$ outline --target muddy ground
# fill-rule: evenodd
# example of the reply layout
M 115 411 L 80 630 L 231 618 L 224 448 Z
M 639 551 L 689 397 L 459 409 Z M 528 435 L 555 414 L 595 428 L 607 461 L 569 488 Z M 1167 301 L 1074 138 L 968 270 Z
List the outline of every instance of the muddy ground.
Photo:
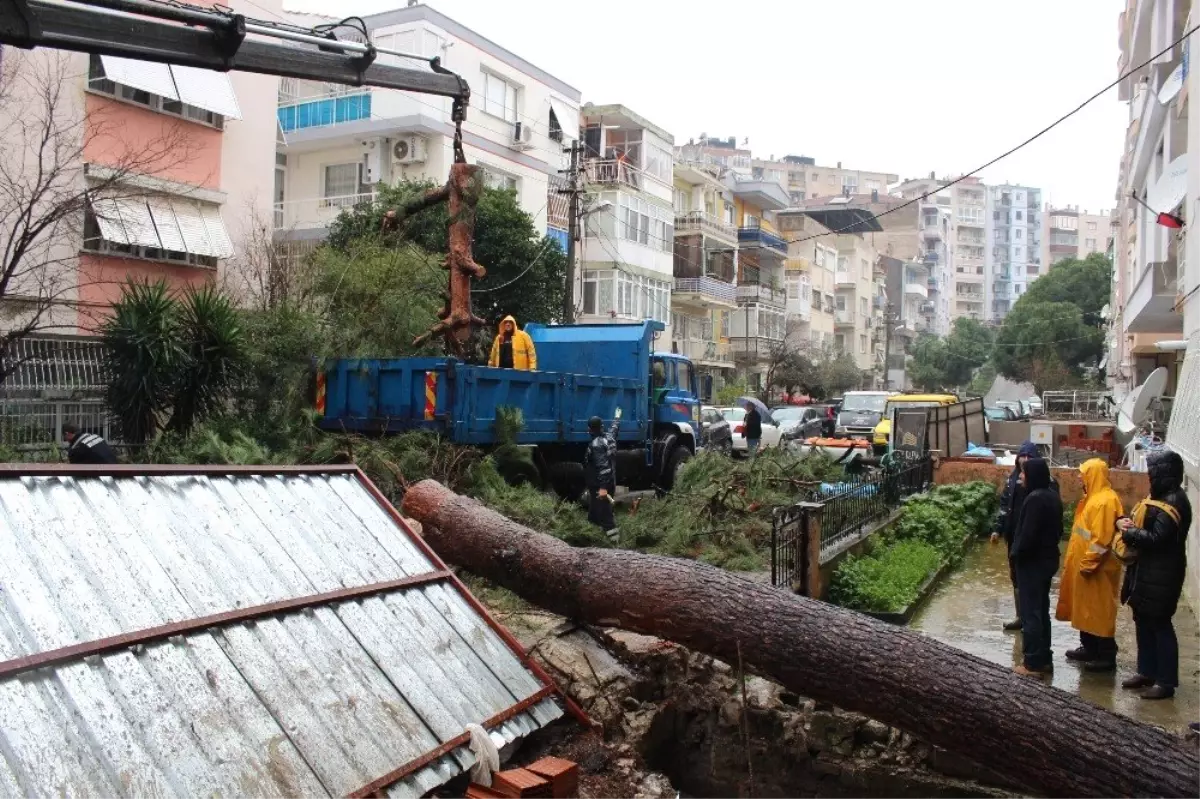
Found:
M 577 627 L 553 615 L 533 612 L 498 615 L 603 730 L 589 734 L 569 719 L 531 738 L 514 758 L 513 764 L 529 763 L 544 754 L 554 754 L 580 763 L 582 797 L 634 796 L 643 797 L 706 796 L 952 796 L 983 797 L 1011 795 L 1021 787 L 874 720 L 789 693 L 776 684 L 749 674 L 743 682 L 736 667 L 656 639 L 617 631 Z

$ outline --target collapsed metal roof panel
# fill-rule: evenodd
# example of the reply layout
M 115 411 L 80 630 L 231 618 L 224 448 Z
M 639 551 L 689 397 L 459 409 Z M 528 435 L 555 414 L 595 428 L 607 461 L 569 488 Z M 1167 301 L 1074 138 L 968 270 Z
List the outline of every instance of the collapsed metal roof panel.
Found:
M 392 796 L 419 796 L 469 768 L 475 759 L 461 741 L 466 724 L 491 722 L 492 735 L 511 742 L 562 715 L 546 686 L 442 564 L 398 519 L 357 471 L 256 473 L 226 469 L 185 474 L 177 467 L 144 472 L 41 467 L 31 474 L 0 470 L 0 760 L 0 793 L 21 796 L 75 793 L 86 795 L 349 795 L 381 789 Z

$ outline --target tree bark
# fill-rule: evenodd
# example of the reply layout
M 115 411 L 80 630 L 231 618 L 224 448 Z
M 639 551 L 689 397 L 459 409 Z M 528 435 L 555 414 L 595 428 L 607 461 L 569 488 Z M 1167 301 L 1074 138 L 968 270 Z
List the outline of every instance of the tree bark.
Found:
M 528 600 L 570 618 L 664 638 L 730 663 L 737 662 L 739 648 L 745 666 L 799 694 L 873 717 L 1052 796 L 1196 796 L 1200 773 L 1196 748 L 1163 730 L 1136 722 L 909 630 L 884 624 L 867 616 L 736 577 L 728 572 L 691 561 L 620 550 L 579 549 L 524 527 L 428 479 L 407 490 L 403 511 L 423 524 L 425 538 L 442 557 L 506 587 Z

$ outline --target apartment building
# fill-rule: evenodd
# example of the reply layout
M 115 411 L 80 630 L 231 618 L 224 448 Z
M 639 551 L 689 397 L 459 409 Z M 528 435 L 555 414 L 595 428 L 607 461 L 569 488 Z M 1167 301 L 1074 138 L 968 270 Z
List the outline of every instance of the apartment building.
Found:
M 947 179 L 938 179 L 932 172 L 927 178 L 910 179 L 903 182 L 892 191 L 907 200 L 920 198 L 918 206 L 917 256 L 912 259 L 924 264 L 924 299 L 920 306 L 924 321 L 923 327 L 933 334 L 941 336 L 948 334 L 954 308 L 951 301 L 954 271 L 952 237 L 954 229 L 954 195 L 952 189 L 946 188 Z M 918 284 L 910 282 L 909 288 L 915 292 Z
M 1047 205 L 1044 214 L 1043 262 L 1052 266 L 1066 259 L 1073 259 L 1078 257 L 1081 245 L 1079 232 L 1080 224 L 1080 212 L 1075 206 L 1057 207 Z
M 260 157 L 275 141 L 276 127 L 271 106 L 278 80 L 267 76 L 220 72 L 129 59 L 40 49 L 29 51 L 6 48 L 2 65 L 12 93 L 0 109 L 0 116 L 19 111 L 24 122 L 38 122 L 50 112 L 41 90 L 65 89 L 56 97 L 53 150 L 56 160 L 69 153 L 71 164 L 27 157 L 5 164 L 26 174 L 8 177 L 31 191 L 51 179 L 56 183 L 46 196 L 66 196 L 86 182 L 92 195 L 81 219 L 72 214 L 46 231 L 47 240 L 30 249 L 28 269 L 40 262 L 55 272 L 49 326 L 58 334 L 92 335 L 129 279 L 164 280 L 172 287 L 196 286 L 226 278 L 232 289 L 242 288 L 239 270 L 247 262 L 246 243 L 254 237 L 255 219 L 269 220 L 272 165 Z M 37 268 L 10 298 L 5 324 L 23 324 L 28 309 L 46 304 L 46 270 Z M 38 141 L 10 142 L 10 153 L 36 153 Z M 235 1 L 234 10 L 251 11 Z M 57 170 L 57 178 L 48 178 L 47 170 Z
M 740 178 L 752 178 L 751 151 L 745 145 L 739 145 L 737 137 L 717 138 L 703 134 L 697 139 L 692 139 L 678 148 L 677 155 L 680 160 L 691 163 L 705 164 L 725 170 L 721 174 L 731 174 Z
M 675 340 L 672 325 L 672 295 L 676 254 L 675 233 L 673 135 L 623 105 L 586 105 L 582 108 L 583 136 L 589 142 L 584 168 L 587 192 L 579 268 L 582 282 L 579 295 L 582 299 L 579 321 L 586 323 L 656 319 L 668 327 L 655 341 L 655 351 L 671 351 Z
M 453 159 L 450 99 L 392 90 L 286 79 L 280 83 L 277 112 L 283 139 L 277 150 L 274 224 L 283 240 L 312 240 L 322 238 L 329 223 L 345 208 L 373 198 L 377 186 L 408 180 L 444 183 Z M 579 137 L 580 92 L 553 75 L 432 8 L 419 4 L 362 17 L 373 41 L 380 46 L 425 57 L 439 56 L 444 67 L 465 77 L 471 88 L 471 100 L 462 134 L 467 161 L 482 166 L 489 185 L 513 190 L 522 208 L 534 217 L 536 226 L 565 240 L 566 212 L 557 195 L 549 193 L 551 179 L 564 164 L 563 148 Z M 418 69 L 429 69 L 425 62 L 381 54 L 378 62 Z M 598 156 L 595 130 L 587 145 Z
M 1104 254 L 1108 252 L 1111 234 L 1112 218 L 1112 212 L 1108 210 L 1102 210 L 1097 213 L 1092 213 L 1085 209 L 1078 214 L 1078 247 L 1077 258 L 1082 259 L 1092 254 Z M 1044 256 L 1043 263 L 1051 263 Z M 1043 241 L 1046 241 L 1047 237 L 1044 232 Z
M 678 161 L 674 164 L 674 284 L 672 294 L 672 351 L 688 356 L 696 366 L 703 400 L 711 401 L 714 391 L 732 377 L 735 365 L 729 342 L 731 317 L 737 306 L 736 274 L 738 239 L 734 196 L 721 177 L 724 168 L 710 163 Z
M 1190 77 L 1183 80 L 1185 48 L 1177 46 L 1120 83 L 1119 98 L 1129 103 L 1129 123 L 1120 170 L 1115 220 L 1113 313 L 1107 373 L 1115 394 L 1121 396 L 1143 381 L 1153 369 L 1163 365 L 1169 370 L 1168 394 L 1177 392 L 1179 365 L 1176 350 L 1161 348 L 1159 344 L 1184 339 L 1184 316 L 1179 309 L 1190 261 L 1186 256 L 1184 232 L 1158 224 L 1157 215 L 1166 212 L 1188 218 L 1192 155 L 1188 149 Z M 1121 18 L 1121 71 L 1143 62 L 1182 35 L 1191 4 L 1185 0 L 1131 0 Z
M 784 339 L 786 331 L 785 261 L 788 255 L 788 244 L 775 225 L 774 213 L 788 206 L 789 198 L 778 182 L 739 177 L 731 173 L 726 175 L 726 184 L 733 196 L 738 227 L 737 307 L 730 322 L 731 343 L 739 372 L 754 389 L 761 387 L 773 352 Z
M 800 351 L 815 352 L 834 345 L 835 279 L 838 252 L 829 230 L 812 219 L 803 215 L 785 214 L 776 218 L 781 234 L 788 240 L 788 254 L 785 264 L 785 281 L 787 293 L 786 314 L 786 337 L 789 345 Z
M 819 166 L 813 157 L 789 155 L 777 161 L 773 155 L 768 159 L 752 159 L 752 172 L 754 176 L 781 182 L 787 190 L 794 206 L 811 199 L 874 193 L 881 195 L 886 194 L 890 186 L 900 180 L 896 174 L 843 168 L 842 161 L 831 167 Z
M 953 217 L 952 236 L 953 264 L 952 283 L 947 291 L 952 296 L 951 319 L 965 317 L 981 321 L 986 318 L 984 294 L 987 232 L 987 187 L 977 178 L 969 177 L 951 187 Z
M 984 291 L 986 320 L 997 323 L 1001 322 L 1030 284 L 1043 273 L 1042 252 L 1042 192 L 1038 188 L 1009 184 L 987 186 L 987 236 Z
M 884 321 L 885 316 L 884 279 L 878 246 L 872 236 L 882 234 L 881 221 L 851 198 L 835 197 L 829 201 L 807 200 L 803 206 L 789 208 L 778 215 L 779 225 L 797 249 L 792 252 L 793 259 L 807 258 L 811 246 L 812 260 L 809 283 L 812 298 L 808 326 L 810 341 L 825 343 L 824 320 L 818 316 L 818 308 L 832 314 L 832 345 L 834 350 L 852 355 L 863 374 L 863 386 L 882 386 L 884 382 Z M 812 235 L 822 235 L 820 239 L 802 240 Z M 827 266 L 832 257 L 832 270 Z

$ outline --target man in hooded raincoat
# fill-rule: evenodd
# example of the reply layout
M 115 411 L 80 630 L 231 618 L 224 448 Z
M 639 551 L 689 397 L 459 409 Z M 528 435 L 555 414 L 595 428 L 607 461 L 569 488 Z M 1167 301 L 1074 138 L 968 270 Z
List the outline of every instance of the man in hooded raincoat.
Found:
M 494 340 L 488 365 L 494 367 L 528 370 L 537 370 L 537 358 L 533 342 L 529 335 L 518 328 L 514 316 L 508 315 L 501 321 L 498 334 Z
M 1021 484 L 1020 477 L 1023 465 L 1028 459 L 1040 457 L 1039 450 L 1033 441 L 1027 440 L 1020 447 L 1013 467 L 1000 496 L 999 509 L 991 537 L 993 544 L 1002 538 L 1010 554 L 1010 578 L 1013 588 L 1015 619 L 1004 624 L 1005 631 L 1016 631 L 1022 629 L 1022 617 L 1019 605 L 1018 582 L 1014 564 L 1011 558 L 1011 549 L 1013 538 L 1020 512 L 1026 493 L 1026 488 Z
M 1082 662 L 1088 671 L 1115 671 L 1117 650 L 1115 635 L 1122 566 L 1118 554 L 1111 550 L 1119 543 L 1116 522 L 1124 513 L 1120 499 L 1109 483 L 1107 462 L 1095 457 L 1083 463 L 1080 468 L 1085 494 L 1076 507 L 1070 541 L 1061 579 L 1056 619 L 1069 622 L 1080 633 L 1081 647 L 1067 652 L 1067 659 Z

